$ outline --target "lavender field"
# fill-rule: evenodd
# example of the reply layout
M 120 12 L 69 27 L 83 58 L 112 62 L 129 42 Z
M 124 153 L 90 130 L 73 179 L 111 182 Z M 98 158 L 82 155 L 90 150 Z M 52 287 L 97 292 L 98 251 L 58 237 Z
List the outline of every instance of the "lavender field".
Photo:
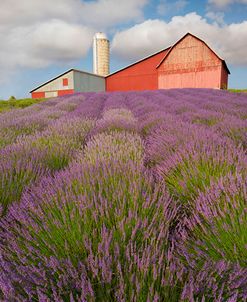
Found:
M 9 302 L 39 301 L 72 302 L 95 301 L 112 302 L 166 302 L 247 301 L 247 163 L 246 159 L 247 139 L 247 95 L 207 89 L 174 89 L 140 92 L 114 93 L 86 93 L 57 98 L 25 108 L 0 114 L 0 301 Z

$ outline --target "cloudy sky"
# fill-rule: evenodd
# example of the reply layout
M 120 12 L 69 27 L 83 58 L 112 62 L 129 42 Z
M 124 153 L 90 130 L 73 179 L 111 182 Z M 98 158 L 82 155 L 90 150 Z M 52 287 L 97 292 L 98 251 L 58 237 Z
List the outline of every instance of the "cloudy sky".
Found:
M 225 59 L 231 71 L 229 82 L 230 88 L 247 88 L 247 0 L 177 0 L 172 1 L 164 0 L 70 0 L 0 0 L 0 99 L 7 99 L 11 95 L 18 97 L 28 96 L 31 89 L 70 68 L 76 68 L 92 72 L 92 39 L 95 32 L 102 31 L 107 34 L 111 42 L 111 72 L 152 53 L 167 47 L 174 43 L 186 33 L 190 32 L 200 37 L 221 56 Z

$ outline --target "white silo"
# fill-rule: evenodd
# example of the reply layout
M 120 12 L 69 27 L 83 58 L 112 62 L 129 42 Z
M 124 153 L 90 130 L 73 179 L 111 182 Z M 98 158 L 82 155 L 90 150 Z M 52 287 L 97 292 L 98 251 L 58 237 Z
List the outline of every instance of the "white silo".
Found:
M 104 33 L 100 32 L 99 32 L 94 35 L 93 42 L 93 72 L 98 75 L 105 76 L 109 74 L 109 59 L 110 45 L 109 41 Z

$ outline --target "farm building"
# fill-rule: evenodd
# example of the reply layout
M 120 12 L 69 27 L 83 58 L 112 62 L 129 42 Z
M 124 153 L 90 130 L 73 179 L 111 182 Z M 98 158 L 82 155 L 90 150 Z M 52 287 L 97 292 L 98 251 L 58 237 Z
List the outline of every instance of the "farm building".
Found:
M 220 89 L 227 88 L 229 70 L 224 60 L 219 57 L 204 41 L 189 33 L 188 33 L 172 46 L 145 58 L 111 74 L 106 77 L 106 91 L 150 90 L 157 89 L 182 88 L 216 88 Z
M 96 92 L 105 91 L 105 78 L 102 76 L 74 69 L 70 69 L 62 74 L 50 80 L 29 92 L 32 94 L 32 98 L 46 98 L 60 96 L 73 93 L 80 92 L 92 92 L 92 91 Z
M 109 69 L 109 42 L 103 33 L 97 33 L 94 37 L 94 73 L 90 73 L 72 69 L 45 83 L 31 91 L 33 98 L 53 97 L 78 92 L 120 91 L 165 89 L 174 88 L 207 88 L 226 89 L 228 85 L 228 76 L 230 73 L 225 61 L 218 56 L 203 40 L 189 33 L 184 36 L 172 46 L 155 53 L 132 64 L 108 75 Z

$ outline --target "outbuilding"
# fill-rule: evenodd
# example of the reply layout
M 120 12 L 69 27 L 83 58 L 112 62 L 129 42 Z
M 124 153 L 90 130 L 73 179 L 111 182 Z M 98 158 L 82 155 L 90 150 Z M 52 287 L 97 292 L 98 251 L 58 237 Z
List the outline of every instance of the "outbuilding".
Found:
M 47 98 L 65 95 L 68 94 L 72 94 L 78 92 L 98 92 L 105 91 L 105 78 L 99 75 L 75 69 L 71 69 L 35 88 L 29 92 L 32 94 L 32 98 Z
M 128 91 L 148 90 L 178 88 L 204 88 L 227 89 L 228 85 L 228 76 L 230 73 L 225 61 L 221 58 L 201 39 L 190 33 L 188 33 L 178 40 L 174 45 L 155 53 L 121 69 L 106 76 L 104 76 L 75 69 L 71 69 L 36 88 L 31 91 L 32 98 L 46 98 L 60 96 L 77 92 Z M 101 65 L 107 61 L 100 53 L 97 60 L 102 60 Z M 108 59 L 108 52 L 109 45 L 105 49 L 102 45 Z
M 189 33 L 184 36 L 172 46 L 158 52 L 109 75 L 106 78 L 106 91 L 118 91 L 141 90 L 165 89 L 174 88 L 211 88 L 226 89 L 228 85 L 228 75 L 230 72 L 225 61 L 218 56 L 203 40 Z

